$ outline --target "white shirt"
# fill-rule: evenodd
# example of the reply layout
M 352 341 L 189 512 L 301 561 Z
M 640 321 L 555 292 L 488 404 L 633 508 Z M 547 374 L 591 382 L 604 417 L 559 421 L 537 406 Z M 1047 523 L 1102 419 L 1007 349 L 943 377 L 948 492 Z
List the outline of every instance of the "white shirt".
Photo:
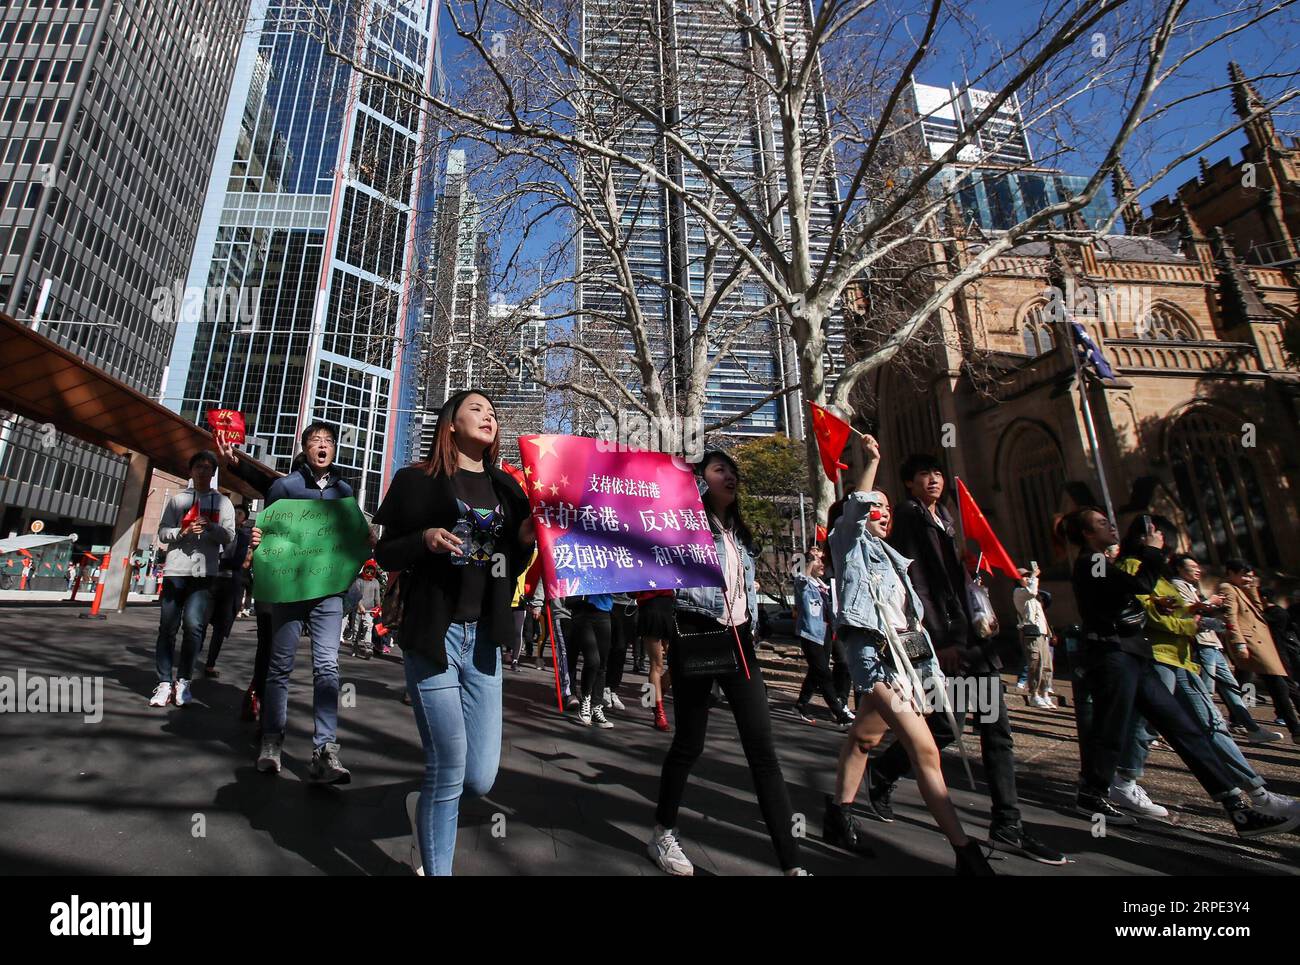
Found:
M 718 621 L 729 626 L 740 626 L 750 622 L 747 606 L 747 589 L 745 583 L 745 575 L 737 542 L 733 533 L 729 530 L 723 528 L 722 533 L 725 559 L 723 563 L 724 587 L 724 612 Z

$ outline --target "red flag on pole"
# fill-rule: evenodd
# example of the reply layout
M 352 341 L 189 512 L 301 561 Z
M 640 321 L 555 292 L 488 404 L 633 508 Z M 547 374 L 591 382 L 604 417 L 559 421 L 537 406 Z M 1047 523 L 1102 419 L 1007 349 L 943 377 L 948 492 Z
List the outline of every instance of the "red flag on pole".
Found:
M 982 550 L 977 567 L 992 573 L 996 568 L 1014 580 L 1018 580 L 1020 576 L 1017 568 L 973 499 L 964 483 L 958 478 L 956 482 L 962 527 L 966 538 L 974 540 Z
M 825 542 L 828 538 L 827 528 L 819 524 L 815 529 L 815 538 L 816 542 L 821 543 Z
M 838 460 L 843 452 L 851 430 L 849 424 L 827 409 L 810 401 L 814 433 L 817 441 L 819 453 L 825 473 L 832 482 L 838 481 L 839 470 L 849 468 Z

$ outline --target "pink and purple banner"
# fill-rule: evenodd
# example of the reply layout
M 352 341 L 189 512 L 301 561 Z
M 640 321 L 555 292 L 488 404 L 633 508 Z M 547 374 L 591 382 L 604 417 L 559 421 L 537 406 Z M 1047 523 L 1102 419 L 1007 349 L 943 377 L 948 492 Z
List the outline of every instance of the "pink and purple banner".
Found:
M 520 438 L 525 488 L 531 501 L 547 593 L 551 597 L 723 585 L 719 561 L 691 467 L 675 455 L 645 451 L 607 451 L 617 445 L 579 436 L 529 435 Z

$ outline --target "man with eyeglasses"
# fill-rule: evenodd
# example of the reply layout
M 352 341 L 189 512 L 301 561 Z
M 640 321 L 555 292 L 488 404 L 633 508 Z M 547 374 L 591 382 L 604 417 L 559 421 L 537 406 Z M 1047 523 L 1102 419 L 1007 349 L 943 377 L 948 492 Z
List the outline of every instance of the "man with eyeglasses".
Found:
M 305 625 L 310 633 L 313 669 L 314 750 L 308 776 L 313 783 L 348 784 L 352 775 L 339 761 L 337 735 L 339 687 L 338 656 L 343 616 L 342 593 L 320 599 L 272 604 L 272 645 L 262 706 L 262 742 L 256 765 L 261 772 L 279 773 L 287 714 L 288 686 L 299 641 Z M 302 462 L 294 471 L 272 483 L 265 502 L 268 507 L 280 499 L 346 499 L 354 494 L 334 464 L 337 445 L 334 427 L 322 422 L 313 422 L 302 432 Z M 260 544 L 261 531 L 254 527 L 251 546 Z

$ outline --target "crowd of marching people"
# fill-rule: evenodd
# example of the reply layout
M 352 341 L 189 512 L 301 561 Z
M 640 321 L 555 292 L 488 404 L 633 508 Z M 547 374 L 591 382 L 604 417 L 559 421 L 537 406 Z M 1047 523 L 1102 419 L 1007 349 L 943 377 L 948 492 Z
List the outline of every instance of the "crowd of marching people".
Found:
M 337 735 L 340 652 L 364 660 L 397 646 L 426 770 L 408 803 L 417 873 L 452 874 L 461 798 L 489 793 L 501 758 L 504 672 L 550 665 L 564 711 L 578 726 L 611 731 L 637 711 L 667 737 L 653 816 L 647 814 L 649 858 L 669 875 L 694 873 L 677 829 L 693 766 L 707 751 L 711 710 L 733 718 L 778 865 L 788 875 L 807 874 L 772 725 L 772 703 L 759 663 L 758 547 L 741 511 L 742 471 L 726 452 L 711 449 L 693 466 L 723 585 L 557 597 L 537 576 L 537 530 L 521 478 L 501 466 L 499 424 L 486 394 L 469 389 L 451 396 L 440 409 L 428 458 L 396 473 L 374 518 L 373 554 L 344 593 L 291 603 L 253 601 L 258 646 L 241 713 L 258 725 L 256 770 L 275 775 L 282 769 L 290 681 L 302 636 L 310 639 L 314 723 L 309 779 L 326 785 L 350 782 Z M 879 444 L 863 435 L 861 472 L 830 510 L 824 539 L 809 547 L 794 581 L 794 632 L 808 669 L 792 708 L 796 719 L 815 724 L 817 696 L 843 734 L 837 759 L 826 760 L 823 840 L 858 856 L 872 855 L 865 816 L 891 824 L 895 788 L 910 778 L 952 853 L 957 875 L 988 876 L 993 849 L 1052 866 L 1069 860 L 1024 824 L 997 623 L 980 580 L 972 576 L 945 500 L 948 480 L 937 457 L 915 453 L 904 458 L 891 496 L 877 479 Z M 1265 602 L 1250 563 L 1230 559 L 1223 582 L 1207 594 L 1199 560 L 1175 550 L 1176 530 L 1162 516 L 1138 516 L 1121 539 L 1106 511 L 1083 506 L 1060 519 L 1056 534 L 1072 555 L 1070 582 L 1081 619 L 1067 652 L 1080 757 L 1075 807 L 1088 820 L 1123 825 L 1170 815 L 1142 786 L 1145 764 L 1156 739 L 1169 745 L 1242 838 L 1289 832 L 1300 826 L 1300 804 L 1271 790 L 1238 746 L 1281 741 L 1284 736 L 1250 712 L 1263 694 L 1294 742 L 1300 743 L 1294 672 L 1300 649 L 1293 612 Z M 166 545 L 152 707 L 190 704 L 195 673 L 219 677 L 218 659 L 244 603 L 262 531 L 211 484 L 218 469 L 240 472 L 238 453 L 222 446 L 190 459 L 191 486 L 169 499 L 158 536 Z M 1020 570 L 1013 595 L 1022 672 L 1016 686 L 1030 710 L 1056 710 L 1056 657 L 1067 657 L 1049 618 L 1053 602 L 1037 562 Z M 264 492 L 267 507 L 282 499 L 347 499 L 353 492 L 334 463 L 337 441 L 331 425 L 309 425 L 293 469 Z M 991 818 L 985 841 L 971 837 L 954 807 L 942 765 L 943 749 L 955 743 L 965 776 L 973 774 L 961 736 L 969 727 L 978 741 Z M 630 711 L 620 695 L 628 661 L 647 684 Z

